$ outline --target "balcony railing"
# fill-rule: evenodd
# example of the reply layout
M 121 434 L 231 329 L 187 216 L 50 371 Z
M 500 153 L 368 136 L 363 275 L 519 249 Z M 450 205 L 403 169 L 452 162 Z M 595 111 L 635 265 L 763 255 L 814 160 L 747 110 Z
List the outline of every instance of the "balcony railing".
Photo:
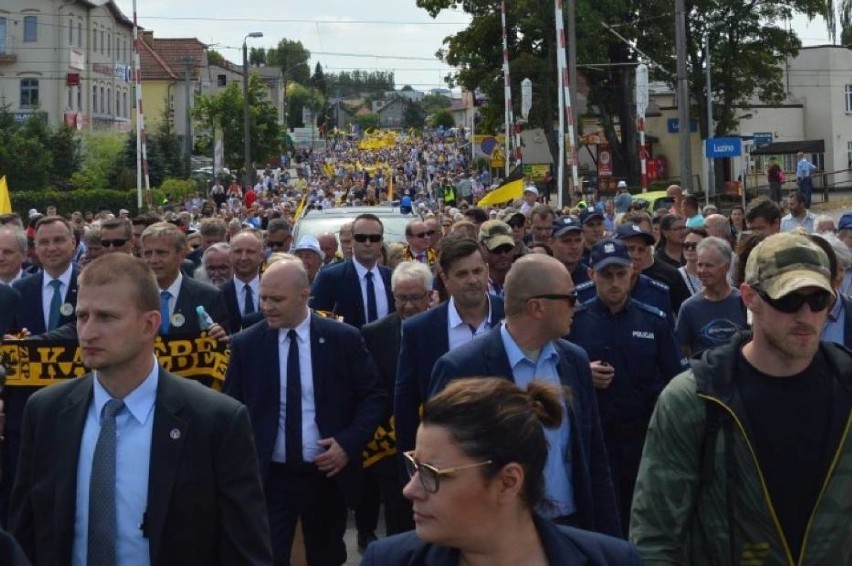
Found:
M 0 64 L 7 63 L 15 63 L 17 60 L 17 52 L 15 42 L 11 37 L 7 36 L 0 41 Z

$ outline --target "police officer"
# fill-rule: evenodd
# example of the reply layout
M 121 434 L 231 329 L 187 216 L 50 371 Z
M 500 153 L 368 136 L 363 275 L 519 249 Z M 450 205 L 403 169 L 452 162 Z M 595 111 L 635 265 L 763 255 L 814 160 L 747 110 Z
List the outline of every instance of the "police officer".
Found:
M 626 537 L 634 485 L 637 475 L 648 424 L 657 397 L 667 383 L 685 368 L 672 328 L 662 310 L 629 298 L 633 267 L 626 243 L 616 239 L 604 239 L 592 246 L 589 274 L 596 287 L 596 296 L 579 307 L 574 314 L 570 340 L 585 349 L 589 356 L 591 372 L 596 390 L 604 436 L 623 528 Z
M 583 228 L 577 216 L 565 215 L 553 221 L 550 244 L 554 257 L 563 263 L 570 273 L 575 286 L 589 281 L 588 272 L 588 266 L 582 262 L 584 247 Z
M 676 326 L 670 298 L 670 287 L 664 283 L 641 274 L 642 251 L 653 245 L 654 240 L 651 234 L 632 224 L 627 224 L 618 227 L 614 238 L 622 241 L 626 244 L 633 267 L 631 279 L 630 295 L 632 299 L 654 307 L 664 312 L 672 328 Z M 596 295 L 595 282 L 590 280 L 576 286 L 576 291 L 578 295 L 578 302 L 583 303 L 593 299 Z M 643 248 L 634 253 L 633 247 Z M 632 244 L 642 244 L 637 246 Z

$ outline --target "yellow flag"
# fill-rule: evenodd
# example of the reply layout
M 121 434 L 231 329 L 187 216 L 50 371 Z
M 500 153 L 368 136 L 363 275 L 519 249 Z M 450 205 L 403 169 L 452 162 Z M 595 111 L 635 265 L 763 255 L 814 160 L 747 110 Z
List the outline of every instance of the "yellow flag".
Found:
M 7 181 L 5 176 L 0 177 L 0 214 L 5 214 L 13 212 L 11 202 Z

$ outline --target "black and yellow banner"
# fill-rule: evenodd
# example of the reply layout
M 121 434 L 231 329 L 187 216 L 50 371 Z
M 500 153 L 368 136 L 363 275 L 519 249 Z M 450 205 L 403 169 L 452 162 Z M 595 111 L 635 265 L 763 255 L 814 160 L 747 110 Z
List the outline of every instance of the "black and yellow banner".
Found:
M 395 433 L 393 425 L 393 416 L 389 421 L 379 426 L 375 432 L 373 437 L 363 450 L 361 455 L 363 468 L 367 468 L 375 464 L 385 458 L 395 455 L 397 452 Z
M 9 341 L 0 346 L 0 361 L 7 370 L 6 387 L 45 387 L 69 379 L 81 377 L 90 371 L 83 364 L 78 343 L 73 340 L 25 340 Z M 221 390 L 226 375 L 230 354 L 228 344 L 211 338 L 205 332 L 197 336 L 156 337 L 154 353 L 165 370 L 183 377 L 195 379 L 212 385 L 214 389 Z

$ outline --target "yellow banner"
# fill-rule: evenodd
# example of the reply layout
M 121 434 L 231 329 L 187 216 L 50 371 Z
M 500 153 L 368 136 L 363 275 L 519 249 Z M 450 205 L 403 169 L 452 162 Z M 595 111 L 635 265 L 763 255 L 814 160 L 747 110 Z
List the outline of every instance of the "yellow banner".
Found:
M 22 340 L 6 342 L 0 347 L 0 361 L 7 368 L 6 387 L 44 387 L 70 379 L 81 377 L 90 371 L 83 364 L 78 343 L 71 340 Z M 221 390 L 226 375 L 230 354 L 228 345 L 203 334 L 192 337 L 157 337 L 154 348 L 156 357 L 165 370 L 186 378 L 192 378 L 212 385 L 214 389 Z
M 8 185 L 5 175 L 4 177 L 0 177 L 0 214 L 7 214 L 13 212 L 10 197 Z

